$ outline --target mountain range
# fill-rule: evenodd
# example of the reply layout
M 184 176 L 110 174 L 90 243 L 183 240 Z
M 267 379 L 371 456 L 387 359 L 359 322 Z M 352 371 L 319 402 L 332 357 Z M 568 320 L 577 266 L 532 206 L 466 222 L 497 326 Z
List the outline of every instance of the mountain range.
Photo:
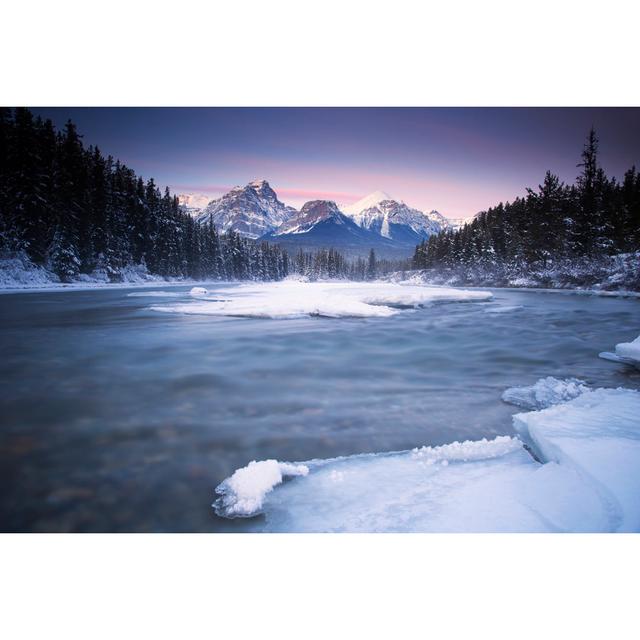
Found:
M 290 251 L 315 250 L 321 247 L 333 247 L 352 257 L 366 255 L 372 247 L 380 257 L 397 258 L 410 256 L 418 243 L 441 230 L 456 227 L 437 211 L 426 213 L 410 207 L 381 191 L 377 191 L 350 205 L 338 206 L 334 201 L 318 200 L 306 202 L 299 211 L 282 203 L 266 180 L 256 180 L 243 187 L 237 186 L 221 197 L 210 202 L 204 208 L 196 208 L 186 195 L 183 206 L 200 224 L 213 223 L 222 233 L 232 230 L 245 237 L 264 240 L 283 245 Z

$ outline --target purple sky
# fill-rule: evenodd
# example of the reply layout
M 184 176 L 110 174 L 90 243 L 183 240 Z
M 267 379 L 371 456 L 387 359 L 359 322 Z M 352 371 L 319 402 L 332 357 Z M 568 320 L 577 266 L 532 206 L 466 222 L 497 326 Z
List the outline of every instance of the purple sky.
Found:
M 600 140 L 601 162 L 608 174 L 620 177 L 633 163 L 640 167 L 640 108 L 202 108 L 38 108 L 33 111 L 52 120 L 59 128 L 70 117 L 78 126 L 86 144 L 97 144 L 104 152 L 118 158 L 144 177 L 153 177 L 160 186 L 168 185 L 176 194 L 195 193 L 217 197 L 234 186 L 259 178 L 267 179 L 283 201 L 298 207 L 309 199 L 326 198 L 346 205 L 373 191 L 381 190 L 417 209 L 436 209 L 448 217 L 466 217 L 497 203 L 524 194 L 526 187 L 537 187 L 548 168 L 559 174 L 564 181 L 573 182 L 579 170 L 575 168 L 589 127 L 595 125 Z

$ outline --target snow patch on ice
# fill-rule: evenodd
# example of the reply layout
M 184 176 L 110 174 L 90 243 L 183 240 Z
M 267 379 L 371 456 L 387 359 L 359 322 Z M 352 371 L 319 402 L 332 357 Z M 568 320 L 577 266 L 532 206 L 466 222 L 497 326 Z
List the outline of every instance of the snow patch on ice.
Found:
M 243 468 L 236 470 L 232 476 L 224 481 L 215 489 L 220 496 L 212 505 L 218 515 L 230 518 L 254 516 L 261 512 L 262 506 L 266 495 L 276 486 L 282 483 L 285 477 L 307 475 L 309 470 L 307 466 L 279 462 L 275 460 L 265 460 L 260 462 L 253 461 Z
M 412 450 L 413 459 L 424 461 L 429 464 L 440 462 L 460 461 L 465 462 L 475 460 L 484 460 L 499 457 L 521 448 L 522 444 L 518 439 L 507 436 L 499 436 L 492 440 L 483 439 L 479 441 L 468 441 L 460 442 L 456 441 L 452 443 L 433 447 L 426 446 Z
M 588 391 L 590 387 L 583 381 L 575 378 L 559 379 L 550 376 L 539 380 L 535 384 L 528 386 L 511 387 L 502 394 L 502 400 L 507 403 L 531 410 L 543 409 L 564 402 L 571 400 Z
M 400 313 L 401 309 L 414 308 L 436 303 L 485 301 L 491 299 L 492 293 L 481 291 L 469 291 L 444 287 L 404 286 L 388 283 L 349 283 L 335 282 L 309 283 L 292 280 L 273 283 L 244 284 L 232 289 L 225 289 L 223 301 L 214 290 L 198 296 L 198 301 L 170 306 L 152 306 L 151 310 L 173 313 L 284 319 L 317 316 L 338 318 L 345 317 L 387 317 Z

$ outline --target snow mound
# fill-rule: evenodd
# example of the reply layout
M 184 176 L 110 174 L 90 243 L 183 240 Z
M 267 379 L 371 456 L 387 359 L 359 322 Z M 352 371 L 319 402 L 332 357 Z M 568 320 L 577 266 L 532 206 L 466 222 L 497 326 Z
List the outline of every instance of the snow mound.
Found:
M 531 410 L 544 409 L 563 402 L 571 400 L 588 391 L 589 388 L 584 381 L 575 378 L 559 379 L 550 376 L 539 380 L 534 385 L 528 386 L 511 387 L 502 394 L 502 400 L 507 403 L 515 405 L 522 408 Z
M 464 462 L 478 460 L 496 458 L 521 448 L 522 444 L 519 440 L 508 436 L 499 436 L 490 441 L 485 438 L 479 441 L 465 441 L 461 443 L 457 441 L 452 443 L 434 447 L 424 447 L 413 449 L 412 454 L 414 459 L 421 460 L 429 464 L 440 462 L 447 462 L 460 461 Z
M 189 292 L 191 296 L 203 296 L 208 294 L 208 292 L 206 288 L 200 287 L 193 287 Z
M 210 291 L 192 303 L 169 306 L 152 306 L 152 310 L 163 312 L 192 314 L 283 319 L 316 316 L 336 318 L 347 317 L 387 317 L 400 313 L 402 309 L 419 307 L 437 303 L 486 301 L 492 297 L 492 293 L 481 291 L 469 291 L 444 287 L 406 286 L 389 283 L 309 283 L 291 280 L 287 281 L 241 285 L 234 289 L 224 289 L 224 299 L 216 298 L 216 291 Z
M 549 461 L 574 470 L 586 485 L 596 492 L 603 503 L 610 523 L 610 531 L 640 531 L 640 392 L 627 389 L 598 389 L 583 394 L 569 402 L 536 412 L 516 414 L 514 418 L 514 427 L 531 445 L 541 460 Z
M 28 257 L 25 252 L 19 251 L 17 252 L 4 252 L 0 253 L 0 288 L 6 289 L 39 287 L 49 285 L 53 283 L 59 283 L 59 278 L 53 273 L 40 266 L 35 265 Z
M 221 496 L 212 505 L 218 515 L 229 518 L 254 516 L 260 513 L 265 496 L 276 486 L 283 482 L 284 477 L 291 476 L 303 476 L 308 474 L 308 468 L 303 465 L 295 465 L 287 463 L 280 463 L 275 460 L 267 460 L 259 462 L 253 461 L 246 467 L 236 470 L 232 476 L 224 481 L 215 490 Z

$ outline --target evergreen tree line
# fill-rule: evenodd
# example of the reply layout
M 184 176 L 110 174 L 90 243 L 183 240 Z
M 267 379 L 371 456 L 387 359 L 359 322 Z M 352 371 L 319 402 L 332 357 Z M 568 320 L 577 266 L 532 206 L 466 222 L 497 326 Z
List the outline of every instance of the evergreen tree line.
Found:
M 312 279 L 334 278 L 370 280 L 406 265 L 377 259 L 372 249 L 367 260 L 359 258 L 352 262 L 332 247 L 313 253 L 299 252 L 293 259 L 278 245 L 249 240 L 232 231 L 221 235 L 212 223 L 201 225 L 181 209 L 177 198 L 167 189 L 162 193 L 152 179 L 145 181 L 126 166 L 109 156 L 105 157 L 95 145 L 85 148 L 74 124 L 69 120 L 61 133 L 57 132 L 51 121 L 36 117 L 26 108 L 0 108 L 0 253 L 22 252 L 36 265 L 47 268 L 63 281 L 72 281 L 82 274 L 98 274 L 114 282 L 122 279 L 123 270 L 140 265 L 150 273 L 165 277 L 203 279 L 279 280 L 294 272 Z
M 333 248 L 327 248 L 313 253 L 299 250 L 297 254 L 290 259 L 290 272 L 304 276 L 311 280 L 322 279 L 346 279 L 354 281 L 365 281 L 372 280 L 389 273 L 406 269 L 410 266 L 407 261 L 396 261 L 377 258 L 374 249 L 370 250 L 367 259 L 358 257 L 353 260 L 349 260 Z
M 590 261 L 640 250 L 640 175 L 633 166 L 624 175 L 622 182 L 607 177 L 598 162 L 598 140 L 592 128 L 583 150 L 581 162 L 577 166 L 582 169 L 575 185 L 566 185 L 549 170 L 537 191 L 527 189 L 527 195 L 505 204 L 501 203 L 481 213 L 470 223 L 458 230 L 445 231 L 431 237 L 417 246 L 413 259 L 413 267 L 417 269 L 468 268 L 473 267 L 485 272 L 501 268 L 523 271 L 530 267 L 551 268 L 554 264 L 581 261 Z
M 177 199 L 167 188 L 162 194 L 152 179 L 145 181 L 126 166 L 111 157 L 105 157 L 95 145 L 85 148 L 74 124 L 70 120 L 62 132 L 56 132 L 51 121 L 37 118 L 26 108 L 1 108 L 0 113 L 0 249 L 4 252 L 24 252 L 34 264 L 46 267 L 64 281 L 74 280 L 79 274 L 104 273 L 112 280 L 119 280 L 123 269 L 133 265 L 142 265 L 151 273 L 166 277 L 255 279 L 276 280 L 288 274 L 288 256 L 279 246 L 249 241 L 232 232 L 222 235 L 211 225 L 202 227 L 181 210 Z

